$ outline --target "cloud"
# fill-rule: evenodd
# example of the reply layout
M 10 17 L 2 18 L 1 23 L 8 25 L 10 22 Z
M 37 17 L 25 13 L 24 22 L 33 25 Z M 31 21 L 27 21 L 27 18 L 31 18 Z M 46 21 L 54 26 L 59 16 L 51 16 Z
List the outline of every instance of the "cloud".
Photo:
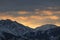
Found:
M 54 0 L 56 1 L 48 0 L 0 0 L 0 19 L 7 19 L 16 20 L 18 22 L 28 26 L 31 26 L 34 28 L 37 26 L 44 24 L 50 23 L 55 24 L 60 24 L 60 0 Z M 33 27 L 33 26 L 34 26 L 35 27 Z
M 32 28 L 35 28 L 40 25 L 47 24 L 55 24 L 59 25 L 60 23 L 60 11 L 56 11 L 46 10 L 41 10 L 37 9 L 39 10 L 29 11 L 23 11 L 25 10 L 21 11 L 10 11 L 4 12 L 0 12 L 0 19 L 10 19 L 14 21 L 16 21 L 23 24 Z M 36 14 L 36 12 L 37 12 L 37 13 Z
M 49 16 L 47 17 L 53 20 L 58 20 L 60 18 L 56 16 Z
M 47 7 L 48 10 L 57 11 L 59 11 L 60 10 L 60 6 L 55 6 L 53 7 Z
M 19 11 L 16 13 L 21 14 L 29 14 L 31 12 L 25 11 Z
M 44 18 L 40 16 L 30 16 L 31 19 L 39 20 L 43 20 Z
M 53 12 L 48 10 L 44 10 L 43 13 L 44 14 L 48 15 L 52 15 L 53 13 Z
M 6 15 L 0 15 L 0 20 L 5 19 L 3 20 L 7 19 L 11 19 L 12 21 L 16 21 L 14 20 L 15 18 L 14 17 Z

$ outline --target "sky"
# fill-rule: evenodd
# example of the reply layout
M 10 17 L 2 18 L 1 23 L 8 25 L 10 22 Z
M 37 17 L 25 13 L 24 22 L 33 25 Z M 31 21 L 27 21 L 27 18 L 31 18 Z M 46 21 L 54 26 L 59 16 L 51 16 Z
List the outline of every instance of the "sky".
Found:
M 60 0 L 0 0 L 0 20 L 5 19 L 3 20 L 8 19 L 10 19 L 14 21 L 18 21 L 17 22 L 22 24 L 26 26 L 28 26 L 32 28 L 35 28 L 42 25 L 49 24 L 54 24 L 60 26 Z

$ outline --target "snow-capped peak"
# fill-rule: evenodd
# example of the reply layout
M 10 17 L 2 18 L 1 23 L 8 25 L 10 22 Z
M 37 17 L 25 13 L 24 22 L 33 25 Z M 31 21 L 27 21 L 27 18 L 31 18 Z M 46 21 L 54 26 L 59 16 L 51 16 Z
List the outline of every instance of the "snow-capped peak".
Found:
M 47 25 L 43 25 L 41 26 L 36 28 L 36 30 L 42 30 L 42 31 L 54 28 L 58 27 L 57 26 L 52 24 L 45 24 Z

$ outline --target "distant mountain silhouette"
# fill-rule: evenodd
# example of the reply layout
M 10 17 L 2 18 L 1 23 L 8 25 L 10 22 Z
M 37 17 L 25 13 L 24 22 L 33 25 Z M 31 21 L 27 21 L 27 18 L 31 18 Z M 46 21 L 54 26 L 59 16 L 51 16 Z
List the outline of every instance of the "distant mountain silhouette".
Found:
M 36 28 L 36 30 L 41 30 L 42 31 L 54 28 L 58 27 L 57 26 L 53 24 L 45 24 L 47 25 L 43 25 L 41 26 Z
M 0 40 L 60 40 L 60 27 L 57 26 L 53 24 L 49 24 L 43 25 L 35 29 L 33 29 L 23 25 L 24 24 L 17 23 L 16 21 L 12 21 L 8 19 L 6 20 L 0 20 Z

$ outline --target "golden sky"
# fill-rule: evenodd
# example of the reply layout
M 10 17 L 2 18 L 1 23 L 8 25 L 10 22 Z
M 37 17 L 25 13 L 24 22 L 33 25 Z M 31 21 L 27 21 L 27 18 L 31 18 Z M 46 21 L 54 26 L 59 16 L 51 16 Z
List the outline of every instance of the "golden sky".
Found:
M 28 26 L 32 28 L 35 28 L 42 25 L 47 24 L 53 24 L 60 25 L 60 18 L 59 14 L 60 16 L 60 11 L 45 10 L 35 9 L 36 10 L 29 12 L 31 11 L 24 11 L 26 10 L 19 11 L 13 12 L 15 11 L 2 12 L 0 12 L 0 19 L 10 19 L 18 22 L 19 23 L 24 24 L 22 25 Z M 9 15 L 9 13 L 10 13 L 10 14 Z
M 14 21 L 16 21 L 26 26 L 28 26 L 32 28 L 35 28 L 42 25 L 49 24 L 53 24 L 60 25 L 60 0 L 0 0 L 0 17 L 1 21 L 3 19 L 10 19 Z

